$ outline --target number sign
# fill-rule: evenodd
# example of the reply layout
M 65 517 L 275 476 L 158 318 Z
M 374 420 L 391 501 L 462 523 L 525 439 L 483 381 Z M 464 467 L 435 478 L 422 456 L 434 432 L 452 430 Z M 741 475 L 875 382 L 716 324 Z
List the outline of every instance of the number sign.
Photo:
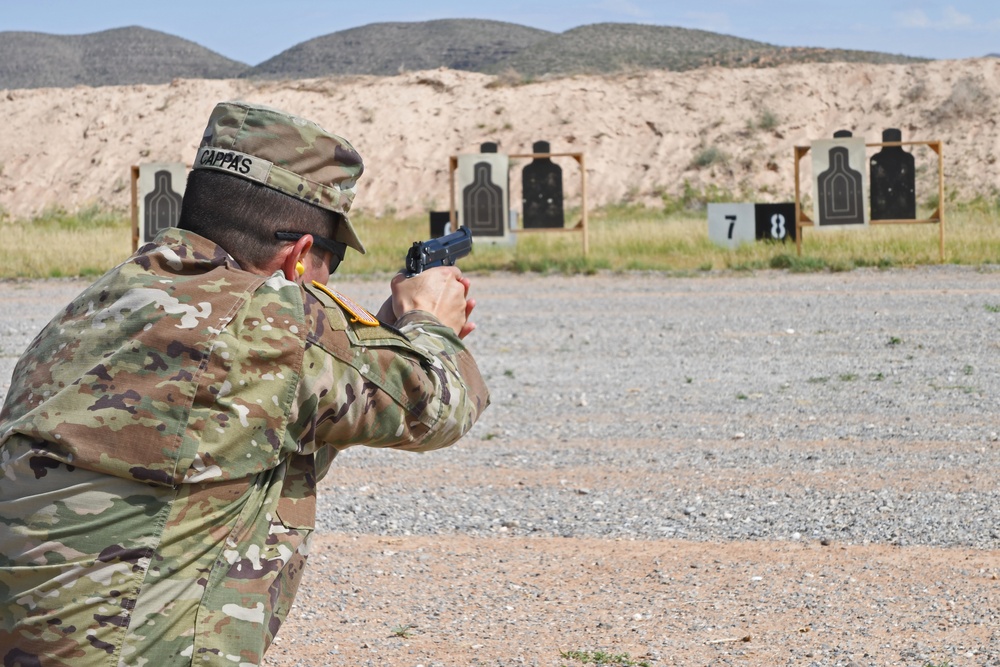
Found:
M 768 240 L 784 242 L 789 239 L 795 241 L 796 237 L 795 212 L 795 203 L 762 204 L 755 204 L 756 240 Z
M 755 207 L 753 203 L 708 203 L 708 228 L 709 238 L 718 245 L 732 249 L 736 248 L 742 243 L 752 243 L 756 237 L 756 226 Z

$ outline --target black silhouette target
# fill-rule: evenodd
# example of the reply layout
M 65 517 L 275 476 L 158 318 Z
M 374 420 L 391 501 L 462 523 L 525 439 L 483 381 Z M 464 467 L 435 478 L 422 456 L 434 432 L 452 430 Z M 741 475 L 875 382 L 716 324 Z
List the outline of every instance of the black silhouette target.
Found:
M 915 167 L 915 157 L 900 146 L 884 146 L 870 160 L 870 204 L 872 220 L 910 220 L 916 218 Z M 899 129 L 888 129 L 883 132 L 883 143 L 901 142 L 902 134 Z
M 550 157 L 537 157 L 522 170 L 522 207 L 524 228 L 560 228 L 564 226 L 563 189 L 563 177 L 561 167 L 552 161 Z M 550 144 L 544 140 L 533 143 L 533 153 L 542 154 L 550 152 Z

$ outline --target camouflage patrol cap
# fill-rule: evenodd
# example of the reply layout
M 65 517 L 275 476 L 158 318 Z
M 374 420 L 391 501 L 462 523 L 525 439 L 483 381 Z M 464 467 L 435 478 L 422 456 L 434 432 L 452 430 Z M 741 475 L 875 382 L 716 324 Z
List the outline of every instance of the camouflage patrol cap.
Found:
M 323 129 L 314 123 L 273 108 L 243 102 L 230 101 L 217 104 L 210 118 L 192 169 L 213 169 L 260 183 L 311 204 L 343 215 L 344 223 L 337 226 L 336 239 L 364 254 L 365 250 L 347 216 L 356 191 L 356 183 L 364 169 L 362 158 L 348 141 Z

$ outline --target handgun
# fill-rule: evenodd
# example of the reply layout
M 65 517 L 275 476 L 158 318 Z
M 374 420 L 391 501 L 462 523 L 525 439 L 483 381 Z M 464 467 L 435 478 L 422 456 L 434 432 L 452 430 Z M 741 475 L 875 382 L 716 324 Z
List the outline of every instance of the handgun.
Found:
M 465 226 L 461 226 L 457 231 L 447 235 L 421 242 L 414 242 L 407 254 L 405 271 L 408 277 L 416 275 L 428 268 L 455 265 L 457 260 L 471 253 L 473 243 L 471 230 Z

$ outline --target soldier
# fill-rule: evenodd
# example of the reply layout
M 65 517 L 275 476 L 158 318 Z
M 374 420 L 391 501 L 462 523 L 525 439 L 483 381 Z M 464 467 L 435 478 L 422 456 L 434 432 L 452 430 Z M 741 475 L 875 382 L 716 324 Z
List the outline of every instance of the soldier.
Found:
M 449 446 L 468 431 L 489 402 L 487 388 L 462 339 L 472 331 L 469 283 L 454 266 L 431 269 L 411 278 L 393 277 L 390 297 L 375 316 L 325 285 L 348 249 L 365 251 L 347 215 L 364 165 L 350 143 L 301 118 L 261 106 L 227 101 L 213 111 L 186 188 L 179 228 L 169 228 L 78 296 L 38 335 L 18 362 L 0 419 L 0 657 L 4 666 L 179 665 L 258 665 L 290 608 L 304 565 L 315 520 L 316 488 L 339 451 L 355 444 L 420 451 Z

